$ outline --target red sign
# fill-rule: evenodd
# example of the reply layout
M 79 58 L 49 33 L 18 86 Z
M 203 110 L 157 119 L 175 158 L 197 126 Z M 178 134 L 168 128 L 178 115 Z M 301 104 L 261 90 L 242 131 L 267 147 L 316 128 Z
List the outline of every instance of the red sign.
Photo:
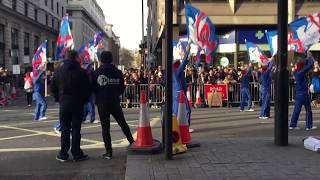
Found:
M 224 100 L 228 100 L 228 92 L 227 85 L 225 84 L 205 84 L 205 90 L 204 88 L 205 95 L 205 99 L 207 99 L 208 95 L 208 93 L 214 91 L 221 92 L 222 94 L 222 99 Z

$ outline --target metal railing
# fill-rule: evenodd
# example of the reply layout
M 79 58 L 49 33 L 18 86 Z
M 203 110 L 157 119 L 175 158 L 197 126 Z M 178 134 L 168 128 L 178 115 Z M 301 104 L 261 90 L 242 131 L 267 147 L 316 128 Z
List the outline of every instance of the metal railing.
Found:
M 139 107 L 140 101 L 140 94 L 141 90 L 146 91 L 147 99 L 150 105 L 159 106 L 164 102 L 165 96 L 165 90 L 163 85 L 159 84 L 141 84 L 139 85 L 126 85 L 126 89 L 121 98 L 121 102 L 124 107 Z M 229 84 L 227 89 L 228 93 L 228 100 L 224 102 L 229 104 L 236 103 L 240 103 L 240 83 L 233 84 Z M 191 99 L 193 103 L 196 101 L 196 96 L 197 88 L 199 88 L 200 94 L 203 104 L 207 104 L 207 100 L 205 98 L 205 84 L 188 84 L 190 91 Z M 252 97 L 252 101 L 256 103 L 261 100 L 261 85 L 257 82 L 253 83 L 249 83 L 249 90 Z M 294 102 L 294 92 L 295 88 L 294 84 L 289 84 L 289 102 Z M 274 83 L 272 83 L 271 88 L 271 102 L 274 102 Z

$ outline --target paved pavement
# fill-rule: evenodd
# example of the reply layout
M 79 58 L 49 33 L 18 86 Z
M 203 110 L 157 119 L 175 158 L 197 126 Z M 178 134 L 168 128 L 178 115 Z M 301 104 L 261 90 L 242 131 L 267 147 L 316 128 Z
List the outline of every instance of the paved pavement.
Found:
M 59 136 L 53 132 L 52 126 L 57 120 L 58 106 L 49 100 L 48 120 L 39 122 L 33 122 L 33 109 L 25 106 L 22 101 L 6 107 L 0 107 L 0 179 L 28 179 L 32 180 L 43 179 L 130 179 L 140 180 L 149 179 L 262 179 L 320 179 L 319 154 L 303 149 L 301 139 L 310 135 L 319 135 L 319 130 L 311 131 L 300 130 L 296 131 L 290 131 L 290 147 L 278 147 L 273 144 L 273 119 L 263 122 L 257 119 L 258 112 L 246 112 L 240 113 L 237 108 L 194 109 L 192 116 L 192 126 L 196 131 L 192 134 L 193 140 L 200 142 L 202 147 L 190 149 L 184 154 L 174 156 L 174 160 L 166 161 L 163 154 L 153 155 L 133 155 L 127 152 L 127 143 L 119 127 L 112 121 L 111 131 L 114 149 L 114 158 L 110 160 L 105 160 L 100 157 L 104 150 L 101 135 L 101 128 L 99 124 L 84 124 L 82 132 L 83 141 L 82 146 L 92 159 L 77 163 L 70 162 L 66 163 L 58 163 L 54 158 L 59 148 Z M 159 118 L 159 110 L 152 109 L 151 114 L 151 122 L 154 139 L 161 140 L 161 130 Z M 138 109 L 125 109 L 125 115 L 133 133 L 135 133 L 139 113 Z M 315 108 L 314 113 L 315 125 L 320 125 L 320 110 Z M 302 112 L 299 126 L 303 128 L 305 113 Z
M 171 180 L 181 179 L 218 180 L 241 180 L 254 180 L 267 179 L 271 180 L 284 179 L 308 179 L 313 180 L 320 179 L 320 155 L 304 149 L 302 141 L 303 138 L 310 135 L 319 135 L 319 130 L 309 131 L 304 130 L 292 131 L 289 132 L 289 146 L 285 147 L 275 146 L 273 138 L 273 118 L 266 121 L 257 120 L 257 112 L 245 112 L 241 113 L 235 108 L 229 109 L 221 108 L 219 109 L 203 109 L 195 110 L 192 116 L 192 128 L 196 129 L 192 135 L 193 139 L 201 144 L 201 148 L 196 148 L 188 149 L 187 153 L 174 156 L 172 160 L 165 160 L 164 154 L 154 155 L 134 155 L 129 153 L 127 157 L 127 166 L 125 179 L 130 180 L 156 180 L 160 179 Z M 319 125 L 320 112 L 317 108 L 314 112 L 315 125 Z M 304 121 L 305 113 L 302 112 L 299 126 L 304 129 Z M 289 111 L 292 112 L 292 106 Z

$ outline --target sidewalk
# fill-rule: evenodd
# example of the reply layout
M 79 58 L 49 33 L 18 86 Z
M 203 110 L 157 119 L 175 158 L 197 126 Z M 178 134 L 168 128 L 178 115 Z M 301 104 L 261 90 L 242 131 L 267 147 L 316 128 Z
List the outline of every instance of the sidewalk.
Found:
M 127 180 L 155 180 L 159 179 L 174 180 L 186 179 L 213 180 L 258 180 L 263 179 L 276 180 L 281 179 L 285 180 L 290 179 L 313 180 L 320 179 L 320 155 L 314 152 L 303 149 L 302 137 L 290 137 L 289 146 L 285 147 L 274 146 L 273 138 L 262 138 L 248 139 L 250 138 L 233 139 L 209 140 L 201 142 L 201 148 L 188 149 L 188 153 L 174 156 L 172 160 L 165 160 L 164 154 L 154 155 L 134 155 L 128 154 L 127 159 L 127 167 L 125 176 Z

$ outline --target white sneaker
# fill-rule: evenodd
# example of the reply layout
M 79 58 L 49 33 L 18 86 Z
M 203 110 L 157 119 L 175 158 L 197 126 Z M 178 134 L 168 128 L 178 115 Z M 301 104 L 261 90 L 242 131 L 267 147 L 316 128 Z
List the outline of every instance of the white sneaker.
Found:
M 189 128 L 189 133 L 195 132 L 194 131 L 194 129 Z
M 265 117 L 259 116 L 259 119 L 263 119 Z
M 313 126 L 312 128 L 306 128 L 307 131 L 312 130 L 318 129 L 317 128 L 317 126 Z
M 54 132 L 57 134 L 61 134 L 61 130 L 60 132 L 57 128 L 54 128 Z
M 82 122 L 86 124 L 88 124 L 92 122 L 90 120 L 86 120 Z
M 244 110 L 240 110 L 240 112 L 244 112 Z
M 94 124 L 97 124 L 101 122 L 99 120 L 95 120 L 91 122 Z
M 300 128 L 298 127 L 289 127 L 290 130 L 300 130 Z
M 49 119 L 48 118 L 44 116 L 45 117 L 42 117 L 38 120 L 40 121 L 45 120 Z
M 255 111 L 253 110 L 255 109 L 249 109 L 245 111 L 251 112 Z

